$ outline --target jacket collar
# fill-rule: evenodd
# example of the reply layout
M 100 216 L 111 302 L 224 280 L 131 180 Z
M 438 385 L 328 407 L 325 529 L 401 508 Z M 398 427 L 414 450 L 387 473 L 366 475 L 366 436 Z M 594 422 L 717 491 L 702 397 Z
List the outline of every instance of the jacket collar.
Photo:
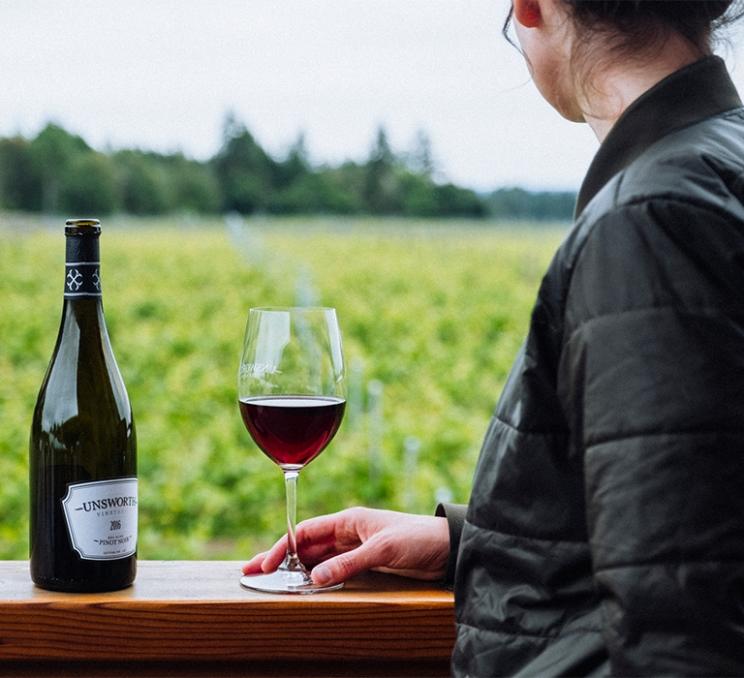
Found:
M 575 217 L 579 216 L 586 205 L 612 177 L 627 166 L 657 140 L 669 133 L 728 110 L 740 107 L 742 103 L 725 67 L 723 60 L 716 56 L 708 56 L 673 73 L 644 93 L 626 109 L 608 133 L 590 165 L 579 192 L 575 209 Z

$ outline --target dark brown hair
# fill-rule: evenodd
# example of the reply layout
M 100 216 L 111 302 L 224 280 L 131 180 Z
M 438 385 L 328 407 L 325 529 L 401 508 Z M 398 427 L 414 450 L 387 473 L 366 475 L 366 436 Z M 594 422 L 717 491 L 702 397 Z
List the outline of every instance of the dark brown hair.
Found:
M 703 53 L 711 52 L 711 38 L 717 29 L 734 21 L 744 15 L 744 0 L 561 0 L 578 31 L 579 43 L 585 43 L 593 36 L 600 34 L 609 40 L 610 50 L 613 56 L 631 57 L 645 53 L 671 31 L 681 34 Z M 511 42 L 508 33 L 513 11 L 509 12 L 503 27 L 503 35 Z

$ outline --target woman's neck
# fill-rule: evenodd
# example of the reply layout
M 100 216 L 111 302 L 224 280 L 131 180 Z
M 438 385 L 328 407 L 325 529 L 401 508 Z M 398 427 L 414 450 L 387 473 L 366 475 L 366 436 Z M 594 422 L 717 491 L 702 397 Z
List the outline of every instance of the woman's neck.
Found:
M 623 64 L 613 65 L 598 73 L 591 84 L 585 90 L 581 107 L 585 120 L 590 126 L 601 144 L 617 120 L 633 101 L 663 79 L 681 68 L 694 62 L 705 56 L 681 36 L 675 33 L 669 37 L 666 43 L 659 50 L 657 56 L 633 67 Z

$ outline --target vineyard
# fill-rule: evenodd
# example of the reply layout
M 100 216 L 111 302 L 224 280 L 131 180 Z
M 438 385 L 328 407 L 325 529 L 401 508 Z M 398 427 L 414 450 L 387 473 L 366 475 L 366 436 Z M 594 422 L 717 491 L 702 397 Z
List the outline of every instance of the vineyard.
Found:
M 111 218 L 103 223 L 102 250 L 104 297 L 109 334 L 132 401 L 137 426 L 140 487 L 140 558 L 242 558 L 271 542 L 284 528 L 284 500 L 280 471 L 252 444 L 236 410 L 236 372 L 247 309 L 259 305 L 319 304 L 337 307 L 345 344 L 349 391 L 347 416 L 333 444 L 301 474 L 298 518 L 362 504 L 429 513 L 439 500 L 466 501 L 480 441 L 514 355 L 524 337 L 534 296 L 543 272 L 563 234 L 564 226 L 499 225 L 480 222 L 313 219 L 243 219 L 237 216 L 221 220 L 159 220 Z M 27 558 L 27 437 L 35 399 L 54 345 L 61 310 L 64 251 L 63 220 L 54 220 L 53 227 L 28 217 L 4 216 L 0 221 L 0 552 L 0 558 Z

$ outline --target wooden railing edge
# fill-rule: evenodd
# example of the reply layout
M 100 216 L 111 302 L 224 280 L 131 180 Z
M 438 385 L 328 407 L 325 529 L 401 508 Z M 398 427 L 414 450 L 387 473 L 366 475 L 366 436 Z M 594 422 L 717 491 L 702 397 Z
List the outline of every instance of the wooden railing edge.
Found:
M 221 664 L 290 666 L 294 663 L 345 666 L 353 676 L 357 666 L 389 668 L 438 667 L 445 673 L 454 640 L 454 610 L 452 593 L 435 584 L 413 582 L 389 575 L 369 574 L 350 581 L 344 591 L 310 596 L 273 596 L 246 591 L 238 586 L 239 563 L 228 561 L 142 561 L 135 586 L 121 591 L 98 594 L 63 594 L 39 590 L 30 583 L 26 564 L 21 561 L 0 561 L 0 665 L 53 662 L 69 666 L 79 662 L 113 666 L 118 662 L 202 665 Z

